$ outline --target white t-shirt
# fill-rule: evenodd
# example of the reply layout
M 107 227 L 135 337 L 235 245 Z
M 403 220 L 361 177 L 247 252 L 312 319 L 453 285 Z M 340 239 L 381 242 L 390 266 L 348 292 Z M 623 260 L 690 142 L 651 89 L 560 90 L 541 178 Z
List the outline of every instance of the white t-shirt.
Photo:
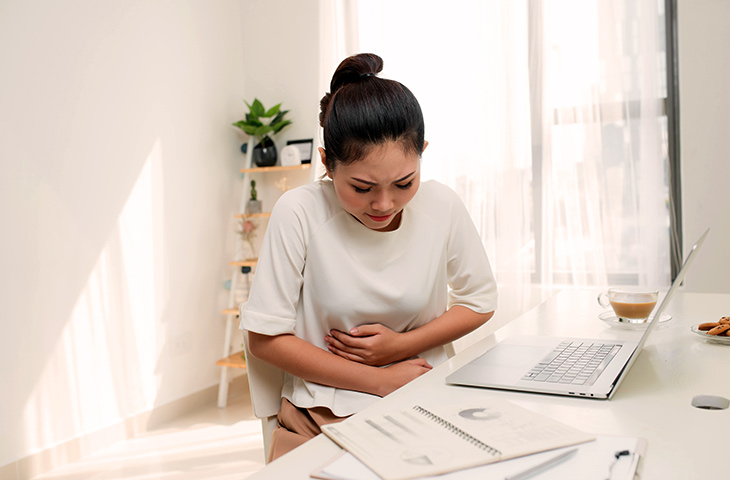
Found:
M 379 232 L 366 227 L 342 209 L 329 179 L 287 191 L 275 204 L 262 245 L 255 276 L 241 322 L 242 329 L 266 335 L 293 334 L 327 351 L 324 338 L 332 328 L 344 331 L 363 324 L 379 323 L 399 332 L 414 329 L 441 315 L 452 305 L 462 305 L 482 314 L 495 310 L 497 299 L 496 283 L 482 242 L 463 203 L 451 189 L 434 181 L 422 182 L 417 193 L 404 209 L 399 229 L 389 232 Z M 377 400 L 377 396 L 308 382 L 287 374 L 282 395 L 298 407 L 326 406 L 338 417 L 353 414 Z M 434 367 L 447 359 L 443 346 L 420 354 Z

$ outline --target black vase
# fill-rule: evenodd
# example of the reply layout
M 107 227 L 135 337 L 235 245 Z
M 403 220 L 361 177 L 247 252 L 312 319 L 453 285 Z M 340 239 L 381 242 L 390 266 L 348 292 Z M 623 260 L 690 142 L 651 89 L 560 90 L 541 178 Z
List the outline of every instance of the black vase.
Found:
M 266 167 L 275 165 L 277 160 L 277 150 L 275 144 L 269 137 L 266 137 L 253 148 L 253 160 L 256 165 L 260 167 Z

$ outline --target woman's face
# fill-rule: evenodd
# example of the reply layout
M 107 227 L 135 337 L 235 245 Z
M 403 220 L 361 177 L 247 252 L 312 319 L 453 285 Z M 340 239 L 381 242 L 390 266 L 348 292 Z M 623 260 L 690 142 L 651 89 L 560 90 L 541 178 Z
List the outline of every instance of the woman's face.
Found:
M 368 228 L 380 231 L 391 231 L 399 227 L 403 208 L 415 196 L 420 184 L 420 156 L 413 153 L 405 153 L 401 145 L 393 142 L 389 142 L 372 148 L 363 159 L 346 165 L 338 164 L 334 171 L 328 171 L 327 175 L 333 180 L 334 190 L 343 209 Z M 319 148 L 323 163 L 325 162 L 325 150 Z

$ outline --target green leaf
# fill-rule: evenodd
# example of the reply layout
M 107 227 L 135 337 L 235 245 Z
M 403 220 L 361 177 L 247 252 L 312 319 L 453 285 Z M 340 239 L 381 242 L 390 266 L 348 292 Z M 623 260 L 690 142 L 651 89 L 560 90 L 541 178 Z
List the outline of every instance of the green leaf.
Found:
M 257 99 L 255 99 L 253 103 L 250 107 L 251 113 L 259 117 L 265 116 L 266 110 L 265 112 L 265 108 L 261 102 Z
M 259 117 L 251 117 L 250 119 L 248 116 L 245 123 L 252 126 L 258 127 L 263 125 L 263 123 L 257 118 Z
M 282 129 L 288 125 L 292 123 L 292 121 L 290 120 L 284 120 L 286 121 L 279 122 L 275 124 L 272 124 L 271 127 L 274 133 L 277 133 Z
M 249 135 L 256 135 L 257 127 L 248 125 L 244 125 L 242 128 L 245 133 Z
M 258 127 L 255 131 L 255 135 L 261 137 L 273 131 L 272 127 L 267 125 L 265 125 Z
M 284 110 L 286 111 L 280 111 L 276 116 L 270 123 L 272 125 L 273 125 L 280 122 L 284 120 L 284 116 L 288 113 L 288 110 Z
M 277 114 L 279 111 L 282 104 L 281 103 L 277 105 L 268 110 L 263 116 L 269 118 L 267 117 L 271 117 Z
M 258 127 L 250 125 L 243 121 L 239 121 L 237 122 L 232 124 L 232 125 L 237 127 L 244 131 L 246 134 L 251 135 L 255 135 L 256 129 Z

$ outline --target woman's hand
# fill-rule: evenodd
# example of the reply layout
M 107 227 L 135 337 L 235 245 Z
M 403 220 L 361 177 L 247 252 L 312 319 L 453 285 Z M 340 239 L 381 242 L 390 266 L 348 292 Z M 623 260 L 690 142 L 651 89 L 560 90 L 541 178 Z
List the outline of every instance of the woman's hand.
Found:
M 348 360 L 374 366 L 383 366 L 413 356 L 413 353 L 406 351 L 402 339 L 402 335 L 381 324 L 367 324 L 352 329 L 347 333 L 332 329 L 329 335 L 325 337 L 329 350 L 333 353 Z
M 432 369 L 433 367 L 423 359 L 419 358 L 414 358 L 395 363 L 385 368 L 378 370 L 381 380 L 379 383 L 377 395 L 382 397 L 394 391 Z
M 311 382 L 343 389 L 358 391 L 380 396 L 385 396 L 433 368 L 424 359 L 416 358 L 397 363 L 384 368 L 380 368 L 346 360 L 291 334 L 283 334 L 270 336 L 248 331 L 248 346 L 251 354 L 261 360 L 290 373 L 295 376 Z

